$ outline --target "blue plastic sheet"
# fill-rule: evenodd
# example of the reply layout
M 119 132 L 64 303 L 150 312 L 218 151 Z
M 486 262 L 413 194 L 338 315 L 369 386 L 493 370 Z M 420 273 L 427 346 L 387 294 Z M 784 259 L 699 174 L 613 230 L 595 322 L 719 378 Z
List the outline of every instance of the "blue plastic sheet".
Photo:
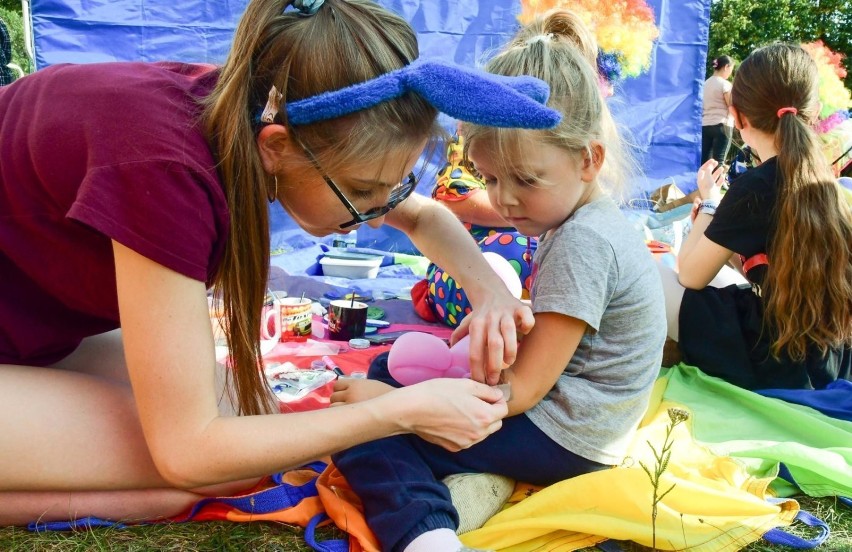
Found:
M 173 60 L 216 63 L 224 62 L 237 21 L 247 5 L 247 0 L 31 0 L 37 68 L 63 62 L 79 63 L 122 60 Z M 650 0 L 660 32 L 649 73 L 620 85 L 610 104 L 617 120 L 630 130 L 645 175 L 630 184 L 637 197 L 672 179 L 686 192 L 695 188 L 695 172 L 699 164 L 701 133 L 701 96 L 707 52 L 710 0 Z M 422 55 L 447 59 L 469 65 L 480 63 L 496 50 L 517 30 L 520 0 L 383 0 L 379 2 L 408 18 L 418 32 Z M 389 227 L 376 230 L 363 227 L 358 232 L 358 244 L 388 251 L 413 251 L 407 237 Z M 280 209 L 272 209 L 273 247 L 289 242 L 296 227 Z M 435 169 L 430 167 L 417 192 L 429 195 Z M 451 129 L 454 121 L 443 121 Z

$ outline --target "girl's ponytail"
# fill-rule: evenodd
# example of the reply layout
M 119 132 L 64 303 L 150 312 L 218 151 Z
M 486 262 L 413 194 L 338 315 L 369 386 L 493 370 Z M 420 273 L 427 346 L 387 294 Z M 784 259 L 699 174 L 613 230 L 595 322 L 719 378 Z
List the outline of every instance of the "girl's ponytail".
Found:
M 852 340 L 852 301 L 852 258 L 849 253 L 852 239 L 849 210 L 829 169 L 816 134 L 801 116 L 789 112 L 781 115 L 776 132 L 777 157 L 779 176 L 779 192 L 776 207 L 777 229 L 769 249 L 770 268 L 767 273 L 766 287 L 769 292 L 766 304 L 766 314 L 773 323 L 776 334 L 772 351 L 777 356 L 784 350 L 795 360 L 805 360 L 808 343 L 814 343 L 823 355 L 833 346 Z
M 639 169 L 629 152 L 627 144 L 607 105 L 600 86 L 601 77 L 597 69 L 598 46 L 595 37 L 576 13 L 564 9 L 553 9 L 534 18 L 518 31 L 506 48 L 491 60 L 485 68 L 490 72 L 503 75 L 532 75 L 546 82 L 550 87 L 549 106 L 563 113 L 563 120 L 556 128 L 546 131 L 553 143 L 568 150 L 577 151 L 587 148 L 591 140 L 599 140 L 606 148 L 606 159 L 600 174 L 600 184 L 616 201 L 623 201 L 627 196 L 625 184 L 639 174 Z M 467 131 L 473 136 L 492 132 L 482 128 L 475 129 L 469 125 Z M 506 143 L 507 161 L 513 156 L 507 154 L 512 149 Z M 501 134 L 513 135 L 518 133 L 508 131 Z

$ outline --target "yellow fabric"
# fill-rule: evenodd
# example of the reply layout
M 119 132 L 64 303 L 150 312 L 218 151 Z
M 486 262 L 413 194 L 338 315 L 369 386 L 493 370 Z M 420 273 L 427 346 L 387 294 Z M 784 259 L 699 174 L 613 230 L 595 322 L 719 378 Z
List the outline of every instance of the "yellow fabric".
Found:
M 607 539 L 631 540 L 648 547 L 652 547 L 655 527 L 657 549 L 717 552 L 738 550 L 759 538 L 772 527 L 791 525 L 800 506 L 792 499 L 774 505 L 767 502 L 767 488 L 772 478 L 756 479 L 749 475 L 733 458 L 716 456 L 693 441 L 690 421 L 676 425 L 672 433 L 671 459 L 661 479 L 659 494 L 674 486 L 658 505 L 656 524 L 652 523 L 653 488 L 648 475 L 639 465 L 640 460 L 653 472 L 656 463 L 649 442 L 659 451 L 663 444 L 667 426 L 671 423 L 667 410 L 674 407 L 688 411 L 684 406 L 660 401 L 667 381 L 665 377 L 658 379 L 650 406 L 622 466 L 573 478 L 539 490 L 520 489 L 514 498 L 523 498 L 493 517 L 480 529 L 461 535 L 466 546 L 510 552 L 543 551 L 568 551 L 590 546 Z

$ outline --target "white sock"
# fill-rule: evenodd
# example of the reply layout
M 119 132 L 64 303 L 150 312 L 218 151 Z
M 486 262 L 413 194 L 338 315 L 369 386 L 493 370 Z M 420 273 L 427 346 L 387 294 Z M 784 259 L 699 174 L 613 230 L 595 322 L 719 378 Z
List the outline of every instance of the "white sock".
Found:
M 456 552 L 462 547 L 462 543 L 454 531 L 448 528 L 440 528 L 423 533 L 414 539 L 404 550 L 404 552 Z

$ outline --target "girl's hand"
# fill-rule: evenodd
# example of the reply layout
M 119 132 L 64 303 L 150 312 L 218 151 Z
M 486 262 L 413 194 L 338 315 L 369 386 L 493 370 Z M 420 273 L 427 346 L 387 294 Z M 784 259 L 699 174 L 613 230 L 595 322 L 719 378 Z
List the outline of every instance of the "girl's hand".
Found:
M 500 428 L 509 409 L 500 390 L 466 379 L 433 379 L 414 385 L 397 389 L 380 397 L 377 401 L 394 401 L 394 409 L 404 404 L 409 413 L 401 423 L 404 430 L 417 435 L 427 441 L 436 444 L 454 452 L 467 448 L 479 442 Z
M 726 176 L 724 173 L 725 165 L 721 165 L 714 159 L 708 159 L 699 169 L 697 175 L 697 181 L 699 193 L 701 199 L 712 199 L 719 200 L 721 197 L 722 186 L 726 181 Z
M 393 387 L 381 381 L 364 379 L 348 378 L 342 378 L 335 381 L 333 393 L 330 398 L 331 402 L 331 406 L 340 406 L 346 404 L 351 404 L 368 400 L 380 396 L 393 390 Z
M 493 293 L 490 301 L 475 308 L 462 322 L 452 335 L 450 344 L 454 344 L 466 335 L 470 335 L 470 365 L 471 379 L 494 386 L 500 381 L 500 373 L 505 367 L 514 363 L 517 354 L 518 334 L 526 335 L 530 331 L 535 323 L 531 308 L 507 293 Z
M 700 197 L 694 199 L 690 215 L 691 221 L 694 223 L 698 215 L 698 211 L 702 200 Z

